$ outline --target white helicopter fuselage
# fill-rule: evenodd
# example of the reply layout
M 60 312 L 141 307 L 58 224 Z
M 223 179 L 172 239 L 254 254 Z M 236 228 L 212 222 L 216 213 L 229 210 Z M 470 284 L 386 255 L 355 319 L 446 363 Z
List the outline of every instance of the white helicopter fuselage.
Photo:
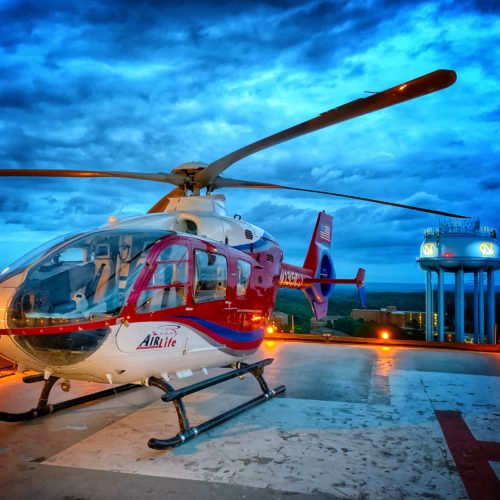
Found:
M 145 381 L 152 376 L 161 376 L 166 380 L 190 376 L 196 371 L 229 364 L 255 352 L 255 348 L 237 350 L 208 336 L 206 325 L 193 324 L 192 320 L 186 321 L 179 316 L 190 317 L 193 313 L 193 304 L 186 304 L 180 315 L 179 308 L 174 309 L 179 317 L 155 321 L 131 321 L 121 318 L 119 322 L 108 321 L 106 338 L 91 355 L 70 363 L 58 364 L 56 355 L 53 362 L 49 353 L 43 360 L 30 348 L 29 343 L 19 342 L 19 336 L 0 335 L 0 353 L 16 362 L 20 371 L 34 370 L 63 378 L 101 382 L 126 383 L 140 380 Z M 269 246 L 269 236 L 261 229 L 236 217 L 227 217 L 224 196 L 213 196 L 172 198 L 165 213 L 136 217 L 121 221 L 110 219 L 110 223 L 99 229 L 127 230 L 132 229 L 173 231 L 177 234 L 187 234 L 200 241 L 217 243 L 249 253 L 254 251 L 262 244 L 264 235 Z M 36 261 L 31 266 L 0 283 L 0 329 L 8 329 L 8 308 L 18 288 L 26 278 Z M 263 336 L 262 310 L 257 307 L 253 311 L 260 319 L 256 325 Z M 231 309 L 231 303 L 226 301 L 226 309 Z
M 127 326 L 123 324 L 111 326 L 110 333 L 105 341 L 94 354 L 82 361 L 63 366 L 41 362 L 19 347 L 10 337 L 2 336 L 0 340 L 0 353 L 10 359 L 15 360 L 19 371 L 34 370 L 67 379 L 100 382 L 126 383 L 146 380 L 152 376 L 161 376 L 166 380 L 191 376 L 194 372 L 230 363 L 236 359 L 241 360 L 241 358 L 227 354 L 203 339 L 196 330 L 180 323 L 159 322 L 133 323 Z M 155 338 L 161 339 L 154 345 L 150 345 Z

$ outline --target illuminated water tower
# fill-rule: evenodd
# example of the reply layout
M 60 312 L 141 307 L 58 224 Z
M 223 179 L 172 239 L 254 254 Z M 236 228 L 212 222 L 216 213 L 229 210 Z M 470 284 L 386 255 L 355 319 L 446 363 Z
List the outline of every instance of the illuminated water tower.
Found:
M 487 343 L 495 344 L 495 293 L 494 272 L 500 268 L 500 254 L 495 229 L 480 226 L 479 220 L 443 220 L 437 229 L 429 229 L 424 232 L 424 240 L 420 249 L 420 256 L 417 260 L 421 268 L 426 271 L 426 341 L 434 341 L 434 314 L 432 273 L 437 273 L 437 332 L 439 341 L 444 342 L 444 283 L 445 273 L 453 273 L 455 286 L 455 341 L 464 342 L 465 330 L 464 312 L 465 308 L 464 291 L 464 273 L 473 273 L 474 281 L 474 343 L 484 343 L 485 329 L 484 279 L 487 275 L 487 310 L 486 325 Z

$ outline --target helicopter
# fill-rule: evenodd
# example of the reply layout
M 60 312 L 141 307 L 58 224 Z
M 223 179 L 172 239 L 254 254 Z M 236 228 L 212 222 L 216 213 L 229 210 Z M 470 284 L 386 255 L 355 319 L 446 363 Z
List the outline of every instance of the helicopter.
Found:
M 333 217 L 324 211 L 319 213 L 302 268 L 284 262 L 281 246 L 269 233 L 238 216 L 230 217 L 227 213 L 224 196 L 213 192 L 222 188 L 281 189 L 347 198 L 445 216 L 465 218 L 459 214 L 352 195 L 223 177 L 222 173 L 239 160 L 283 142 L 350 119 L 449 87 L 456 81 L 455 71 L 442 69 L 329 110 L 316 117 L 245 146 L 210 163 L 192 162 L 182 164 L 168 173 L 148 173 L 120 171 L 22 169 L 0 169 L 0 176 L 101 177 L 149 180 L 174 185 L 173 189 L 156 203 L 145 215 L 117 221 L 111 218 L 106 225 L 90 231 L 63 236 L 37 248 L 0 273 L 0 353 L 15 363 L 19 372 L 36 371 L 22 379 L 25 383 L 44 382 L 36 408 L 20 413 L 0 412 L 0 420 L 9 422 L 28 420 L 140 386 L 155 386 L 163 392 L 161 400 L 174 403 L 179 422 L 179 434 L 169 438 L 151 438 L 147 444 L 153 449 L 167 449 L 181 444 L 247 410 L 284 392 L 284 385 L 270 389 L 264 377 L 264 368 L 272 362 L 271 357 L 248 365 L 244 360 L 259 348 L 272 313 L 279 287 L 303 290 L 317 320 L 327 315 L 328 301 L 336 284 L 355 284 L 364 305 L 364 269 L 360 268 L 354 278 L 342 279 L 336 277 L 330 250 L 333 234 Z M 263 394 L 196 426 L 190 424 L 183 397 L 247 373 L 254 375 Z M 62 390 L 69 391 L 72 379 L 111 384 L 108 389 L 55 404 L 48 404 L 51 389 L 60 378 Z M 230 370 L 176 390 L 169 382 L 224 366 Z

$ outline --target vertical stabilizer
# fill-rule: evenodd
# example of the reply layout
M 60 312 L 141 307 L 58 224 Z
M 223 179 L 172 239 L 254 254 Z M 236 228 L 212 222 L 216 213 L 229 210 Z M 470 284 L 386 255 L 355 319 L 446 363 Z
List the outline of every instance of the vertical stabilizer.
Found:
M 324 212 L 319 212 L 316 224 L 305 260 L 304 264 L 304 268 L 311 271 L 314 278 L 320 278 L 335 279 L 335 272 L 330 252 L 333 230 L 333 217 Z M 311 304 L 315 318 L 320 319 L 326 316 L 328 309 L 328 298 L 331 294 L 335 284 L 327 283 L 315 283 L 303 289 L 305 294 Z

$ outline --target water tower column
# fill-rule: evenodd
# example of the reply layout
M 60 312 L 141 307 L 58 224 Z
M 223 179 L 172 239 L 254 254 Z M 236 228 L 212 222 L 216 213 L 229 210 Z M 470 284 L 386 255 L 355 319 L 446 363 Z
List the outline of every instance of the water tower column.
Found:
M 478 342 L 483 345 L 484 341 L 484 276 L 483 271 L 479 271 L 479 293 L 478 316 L 478 321 L 479 325 L 478 336 Z
M 474 343 L 479 343 L 479 293 L 478 272 L 474 272 L 474 294 L 473 307 L 474 329 Z
M 494 271 L 488 270 L 488 308 L 487 331 L 487 342 L 490 344 L 494 344 L 495 340 L 494 338 L 495 334 L 495 294 L 494 275 Z
M 432 278 L 432 271 L 428 270 L 426 273 L 426 339 L 429 343 L 433 341 L 433 301 Z
M 438 295 L 437 299 L 438 305 L 437 307 L 438 313 L 437 323 L 438 339 L 439 342 L 444 342 L 444 271 L 441 269 L 439 269 L 438 274 Z
M 463 269 L 457 269 L 455 276 L 455 340 L 458 342 L 464 342 L 464 273 Z

